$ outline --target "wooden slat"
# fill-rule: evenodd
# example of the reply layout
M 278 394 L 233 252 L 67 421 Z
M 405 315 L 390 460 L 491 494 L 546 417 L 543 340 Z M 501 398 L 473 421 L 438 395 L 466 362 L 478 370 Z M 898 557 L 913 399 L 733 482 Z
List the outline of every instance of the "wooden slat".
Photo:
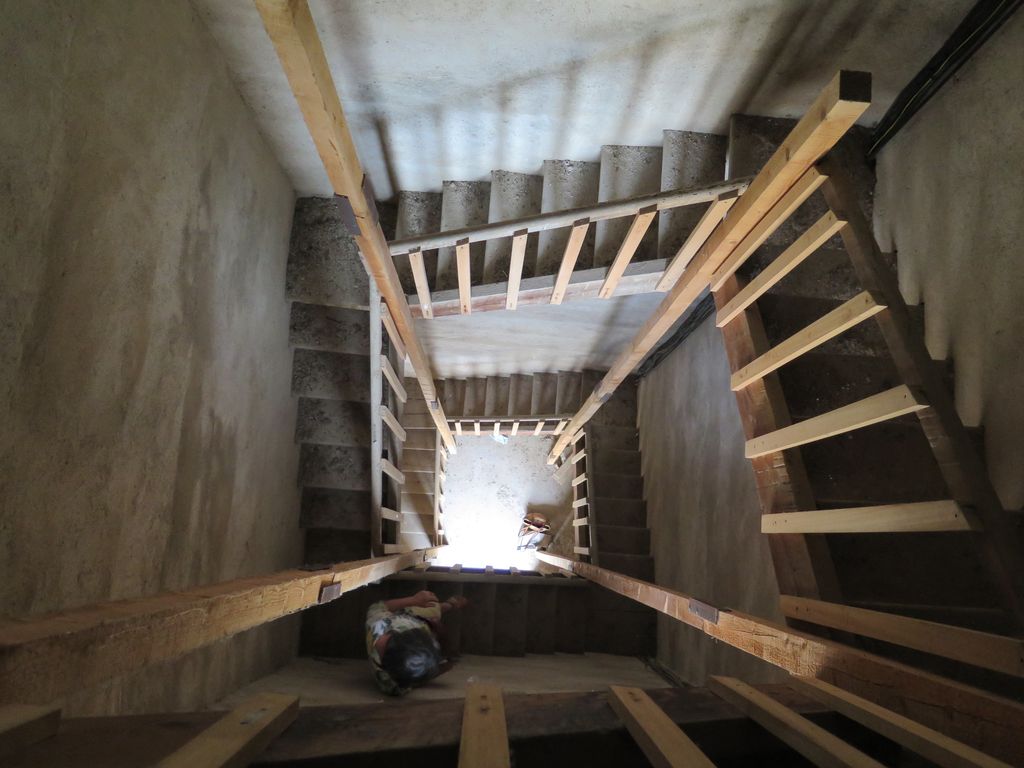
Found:
M 966 511 L 954 500 L 937 501 L 773 514 L 763 515 L 761 527 L 763 533 L 770 534 L 871 533 L 959 531 L 981 530 L 981 524 L 973 514 Z
M 577 486 L 587 481 L 587 474 L 583 473 L 573 479 L 571 483 L 572 486 Z
M 431 294 L 422 251 L 417 249 L 409 252 L 408 257 L 419 303 L 421 317 L 431 320 L 434 316 L 431 301 Z
M 456 255 L 457 277 L 460 305 L 460 313 L 465 315 L 472 313 L 471 290 L 471 275 L 470 246 L 467 238 L 456 242 Z
M 260 755 L 267 746 L 294 721 L 298 713 L 298 700 L 296 696 L 274 693 L 261 693 L 248 698 L 232 711 L 172 754 L 159 762 L 157 768 L 244 768 Z
M 399 440 L 403 442 L 407 439 L 407 433 L 395 417 L 389 408 L 382 405 L 380 408 L 380 415 L 382 420 L 389 428 L 394 436 Z
M 824 768 L 884 768 L 883 764 L 879 763 L 819 726 L 742 681 L 730 677 L 710 676 L 708 688 L 724 699 L 813 763 Z
M 572 508 L 578 508 L 587 505 L 587 497 L 582 498 L 577 500 L 572 503 Z
M 528 236 L 528 229 L 517 230 L 512 239 L 510 266 L 506 294 L 506 309 L 515 310 L 517 306 Z
M 782 595 L 780 599 L 783 614 L 790 618 L 856 634 L 1008 674 L 1024 677 L 1024 641 L 1018 639 L 915 618 L 804 598 Z
M 405 474 L 400 470 L 388 459 L 381 459 L 381 467 L 385 474 L 389 476 L 402 486 L 405 482 Z
M 463 426 L 462 421 L 456 421 L 455 424 L 456 435 L 462 436 L 463 432 Z
M 385 519 L 397 522 L 401 520 L 401 513 L 393 509 L 382 507 L 381 510 L 381 515 L 383 519 Z
M 580 555 L 590 555 L 590 550 L 588 547 L 576 546 L 574 549 L 574 553 Z
M 0 759 L 17 756 L 28 746 L 56 734 L 60 725 L 61 711 L 58 707 L 21 704 L 12 704 L 0 707 Z
M 474 434 L 477 436 L 481 435 L 481 421 L 477 420 L 473 422 Z
M 919 393 L 903 384 L 826 413 L 747 441 L 745 454 L 749 459 L 831 437 L 921 410 L 929 406 Z
M 559 420 L 554 430 L 554 435 L 560 435 L 564 430 L 568 422 L 567 420 Z
M 534 431 L 534 436 L 540 435 L 543 430 L 545 426 L 545 421 L 542 420 L 537 422 Z
M 501 421 L 495 421 L 493 425 L 493 435 L 497 436 L 501 434 Z
M 912 712 L 919 721 L 999 758 L 1017 760 L 1024 751 L 1024 704 L 850 646 L 734 610 L 721 610 L 692 596 L 570 558 L 537 551 L 537 558 L 656 610 L 707 635 L 794 674 L 819 678 L 894 710 Z
M 732 375 L 729 383 L 733 391 L 738 391 L 829 340 L 839 335 L 885 309 L 869 292 L 864 291 L 791 336 Z
M 413 546 L 406 544 L 389 544 L 384 544 L 384 552 L 388 555 L 401 555 L 410 553 L 414 551 Z
M 510 433 L 512 436 L 516 436 L 518 432 L 519 426 L 519 421 L 514 419 L 511 429 Z
M 573 273 L 582 246 L 585 240 L 590 223 L 590 219 L 585 218 L 576 221 L 572 227 L 555 280 L 550 299 L 550 304 L 560 304 L 563 299 L 568 285 Z
M 927 727 L 911 719 L 823 681 L 806 677 L 792 677 L 789 682 L 799 691 L 883 736 L 920 755 L 943 768 L 1010 768 L 1009 764 L 987 755 L 936 730 Z
M 466 688 L 458 763 L 459 768 L 507 768 L 511 765 L 504 705 L 501 689 L 498 685 L 471 683 Z
M 715 768 L 713 764 L 696 745 L 676 724 L 642 689 L 612 685 L 610 689 L 609 702 L 651 764 L 657 768 Z
M 585 458 L 587 454 L 584 450 L 576 450 L 570 457 L 570 461 L 573 463 L 577 463 L 581 460 Z
M 403 342 L 435 424 L 449 450 L 454 451 L 454 438 L 448 427 L 443 409 L 438 400 L 429 359 L 417 336 L 411 312 L 379 221 L 372 195 L 366 194 L 369 189 L 308 4 L 305 0 L 254 0 L 264 25 L 276 51 L 333 189 L 340 198 L 339 203 L 349 208 L 359 231 L 355 238 L 368 270 L 391 312 L 391 316 Z
M 262 624 L 319 604 L 322 590 L 335 590 L 342 594 L 435 556 L 438 549 L 419 550 L 402 557 L 386 557 L 345 563 L 318 571 L 289 570 L 131 600 L 110 602 L 27 619 L 0 623 L 0 703 L 45 703 L 90 686 L 168 660 Z
M 657 213 L 657 206 L 649 206 L 639 211 L 633 219 L 611 265 L 610 265 L 604 282 L 599 292 L 598 297 L 607 299 L 612 296 L 626 268 L 632 260 L 638 247 Z
M 407 402 L 408 397 L 407 392 L 400 378 L 397 374 L 386 356 L 381 356 L 381 366 L 382 372 L 398 398 L 403 403 Z
M 382 302 L 380 307 L 382 324 L 395 351 L 399 360 L 407 358 L 407 353 L 405 345 L 401 338 L 387 305 Z
M 845 226 L 846 222 L 839 219 L 833 212 L 828 211 L 779 255 L 730 301 L 717 313 L 716 324 L 721 328 L 729 322 L 814 253 Z
M 548 456 L 548 463 L 554 463 L 566 446 L 571 435 L 579 431 L 624 380 L 660 341 L 708 285 L 714 272 L 756 226 L 765 231 L 765 238 L 783 221 L 767 215 L 818 159 L 832 147 L 869 105 L 870 75 L 841 71 L 824 89 L 731 210 L 729 215 L 693 258 L 673 288 L 619 356 L 573 418 L 568 428 L 555 442 Z
M 586 526 L 589 525 L 589 517 L 583 516 L 572 520 L 572 525 L 576 527 Z
M 740 193 L 737 189 L 718 196 L 711 203 L 666 268 L 655 289 L 659 292 L 667 292 L 679 278 L 690 261 L 710 236 L 714 230 L 721 222 L 725 215 L 737 200 Z

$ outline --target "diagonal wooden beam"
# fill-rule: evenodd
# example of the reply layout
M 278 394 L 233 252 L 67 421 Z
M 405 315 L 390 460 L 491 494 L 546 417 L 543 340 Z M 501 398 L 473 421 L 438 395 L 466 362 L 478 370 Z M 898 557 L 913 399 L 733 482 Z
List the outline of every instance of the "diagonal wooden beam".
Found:
M 580 251 L 585 240 L 590 223 L 590 219 L 585 218 L 578 220 L 574 223 L 565 247 L 560 265 L 550 297 L 550 304 L 560 304 L 563 299 L 568 285 L 573 273 Z
M 347 123 L 308 4 L 305 0 L 254 0 L 295 96 L 333 189 L 354 221 L 354 236 L 367 267 L 390 311 L 392 319 L 404 343 L 433 420 L 448 450 L 454 453 L 455 443 L 436 392 L 429 360 L 415 331 L 413 319 L 376 212 L 375 205 Z
M 682 275 L 654 313 L 618 357 L 554 445 L 548 457 L 548 463 L 554 463 L 568 443 L 569 437 L 579 431 L 622 382 L 657 344 L 709 284 L 714 273 L 756 227 L 766 238 L 782 223 L 784 211 L 776 207 L 786 194 L 841 137 L 870 104 L 870 76 L 866 73 L 840 71 L 825 88 L 749 186 L 723 223 L 719 226 L 686 267 Z
M 665 272 L 656 287 L 657 292 L 666 292 L 673 286 L 693 257 L 709 237 L 738 199 L 741 192 L 740 190 L 731 190 L 716 197 L 711 203 L 667 267 Z
M 419 248 L 409 252 L 408 256 L 419 303 L 421 317 L 431 320 L 434 316 L 432 308 L 430 289 L 425 267 L 423 253 Z
M 612 263 L 609 268 L 604 282 L 599 292 L 598 297 L 607 299 L 612 296 L 626 268 L 632 260 L 636 251 L 654 219 L 657 213 L 657 206 L 649 206 L 640 210 L 633 219 Z
M 518 298 L 524 263 L 528 234 L 528 230 L 524 229 L 518 231 L 513 235 L 511 249 L 509 273 L 506 292 L 506 309 L 515 310 L 518 303 Z

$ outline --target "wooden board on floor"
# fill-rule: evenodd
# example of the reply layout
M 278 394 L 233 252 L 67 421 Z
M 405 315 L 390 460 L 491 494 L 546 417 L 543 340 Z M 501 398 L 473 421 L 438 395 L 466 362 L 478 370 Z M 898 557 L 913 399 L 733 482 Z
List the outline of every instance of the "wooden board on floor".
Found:
M 458 764 L 459 768 L 510 768 L 511 764 L 504 704 L 501 688 L 491 684 L 475 683 L 467 686 L 465 699 Z
M 652 765 L 658 768 L 713 768 L 713 764 L 684 732 L 651 699 L 642 689 L 612 685 L 610 689 L 609 702 L 629 731 L 631 735 Z

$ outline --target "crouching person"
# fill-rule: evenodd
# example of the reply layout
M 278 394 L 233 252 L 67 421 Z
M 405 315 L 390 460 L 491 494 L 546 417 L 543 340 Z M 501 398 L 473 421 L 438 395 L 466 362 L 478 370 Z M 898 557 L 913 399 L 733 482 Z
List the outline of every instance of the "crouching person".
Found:
M 387 695 L 402 696 L 412 688 L 426 683 L 450 669 L 454 663 L 448 658 L 442 616 L 446 612 L 463 608 L 468 602 L 464 597 L 453 597 L 441 603 L 431 591 L 422 591 L 410 597 L 378 602 L 370 606 L 366 620 L 366 633 L 367 649 L 378 687 Z

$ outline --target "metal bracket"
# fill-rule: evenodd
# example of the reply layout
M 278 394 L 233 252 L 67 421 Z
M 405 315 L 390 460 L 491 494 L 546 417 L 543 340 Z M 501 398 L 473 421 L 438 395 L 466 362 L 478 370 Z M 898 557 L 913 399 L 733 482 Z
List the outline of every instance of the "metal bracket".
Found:
M 690 612 L 700 617 L 705 621 L 714 625 L 717 625 L 719 617 L 719 609 L 713 606 L 691 598 L 689 601 L 689 608 Z

